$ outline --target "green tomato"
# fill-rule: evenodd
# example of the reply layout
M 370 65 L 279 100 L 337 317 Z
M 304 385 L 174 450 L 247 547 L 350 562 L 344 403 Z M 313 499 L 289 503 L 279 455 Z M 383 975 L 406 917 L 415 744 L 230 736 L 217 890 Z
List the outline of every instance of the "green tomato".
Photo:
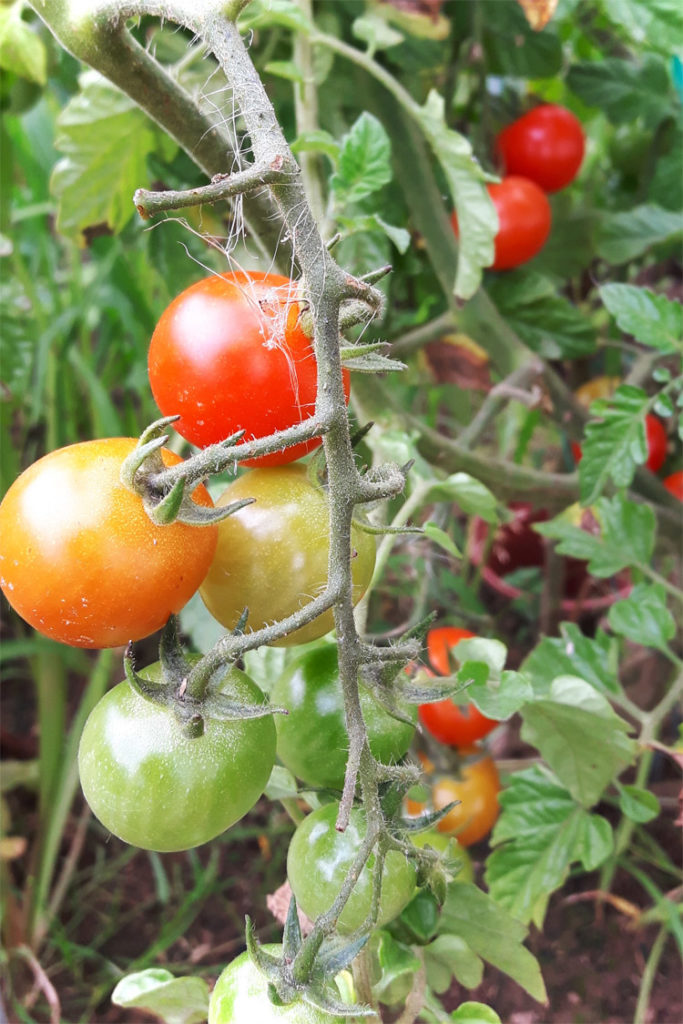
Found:
M 435 827 L 421 833 L 410 833 L 410 838 L 414 846 L 422 848 L 430 846 L 447 860 L 456 862 L 460 865 L 453 879 L 454 882 L 474 882 L 474 870 L 470 856 L 464 848 L 458 843 L 457 838 L 438 831 Z
M 306 604 L 326 587 L 328 575 L 329 539 L 329 508 L 325 490 L 310 483 L 304 466 L 286 466 L 250 470 L 229 486 L 216 504 L 221 507 L 239 499 L 254 498 L 254 502 L 221 522 L 218 527 L 218 545 L 209 571 L 200 588 L 200 594 L 210 613 L 227 629 L 235 628 L 245 607 L 250 611 L 245 629 L 254 631 L 290 615 Z M 375 565 L 375 541 L 372 535 L 354 526 L 351 536 L 352 554 L 353 602 L 357 603 L 369 585 Z M 334 627 L 333 614 L 331 608 L 306 625 L 276 642 L 275 647 L 302 644 L 322 636 Z
M 348 735 L 346 730 L 343 693 L 340 680 L 336 645 L 327 644 L 306 652 L 291 663 L 270 692 L 273 704 L 287 708 L 290 714 L 276 716 L 277 752 L 284 765 L 299 778 L 311 786 L 342 788 L 348 751 Z M 375 758 L 385 764 L 397 762 L 407 751 L 414 733 L 414 728 L 394 718 L 384 710 L 368 690 L 360 686 L 361 708 L 367 729 L 370 748 Z M 406 706 L 402 711 L 416 719 L 416 706 Z
M 298 905 L 309 918 L 314 919 L 330 908 L 357 853 L 366 831 L 365 815 L 359 807 L 351 811 L 349 825 L 344 833 L 337 832 L 335 826 L 339 805 L 332 803 L 311 812 L 298 827 L 290 844 L 287 861 L 288 878 Z M 398 851 L 390 850 L 386 857 L 383 871 L 377 927 L 395 917 L 414 895 L 416 874 L 413 864 Z M 363 869 L 338 921 L 339 933 L 350 933 L 361 926 L 370 912 L 372 899 L 372 870 L 376 857 L 372 853 Z
M 80 742 L 78 761 L 82 788 L 88 804 L 105 827 L 121 839 L 140 848 L 164 852 L 183 850 L 203 844 L 226 830 L 250 810 L 264 790 L 274 763 L 276 736 L 272 717 L 226 721 L 205 717 L 202 736 L 188 737 L 170 706 L 159 705 L 140 696 L 126 680 L 113 688 L 96 704 L 87 721 Z M 228 665 L 215 673 L 208 689 L 234 699 L 257 704 L 264 700 L 262 692 L 246 674 Z M 157 662 L 138 674 L 151 682 L 160 682 L 160 666 Z
M 210 998 L 208 1024 L 335 1024 L 341 1024 L 339 1019 L 298 999 L 284 1006 L 277 1006 L 270 1001 L 267 990 L 268 981 L 251 960 L 246 950 L 226 967 L 218 979 Z M 282 947 L 274 943 L 262 946 L 265 951 L 277 956 L 281 955 Z

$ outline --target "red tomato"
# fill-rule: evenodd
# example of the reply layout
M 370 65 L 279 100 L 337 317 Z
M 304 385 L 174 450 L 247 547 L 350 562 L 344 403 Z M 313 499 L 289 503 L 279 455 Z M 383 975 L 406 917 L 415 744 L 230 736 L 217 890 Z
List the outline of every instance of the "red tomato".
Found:
M 35 629 L 53 639 L 77 647 L 98 648 L 115 647 L 144 637 L 161 628 L 172 613 L 178 612 L 192 596 L 208 572 L 218 541 L 218 526 L 196 527 L 176 522 L 165 526 L 154 526 L 144 510 L 141 499 L 124 487 L 119 478 L 122 463 L 138 442 L 127 438 L 111 438 L 75 444 L 52 452 L 29 467 L 10 488 L 0 506 L 0 585 L 12 607 Z M 197 487 L 192 496 L 197 503 L 209 506 L 213 503 L 204 487 Z M 166 466 L 183 461 L 172 452 L 161 451 Z
M 467 746 L 491 732 L 498 723 L 486 717 L 472 703 L 460 708 L 450 698 L 433 703 L 422 704 L 419 708 L 419 718 L 429 733 L 441 742 L 453 746 Z M 456 648 L 460 640 L 472 638 L 476 635 L 467 630 L 456 627 L 440 627 L 430 630 L 427 636 L 428 659 L 441 676 L 450 674 L 449 653 Z
M 498 136 L 496 147 L 503 161 L 505 173 L 509 175 L 519 175 L 532 181 L 547 192 L 555 192 L 565 187 L 576 177 L 583 159 L 585 148 L 584 132 L 578 118 L 564 107 L 552 104 L 544 104 L 535 108 L 505 128 Z
M 489 184 L 487 189 L 498 214 L 499 226 L 495 239 L 494 259 L 491 268 L 495 270 L 510 269 L 529 261 L 541 250 L 547 239 L 551 228 L 551 209 L 545 194 L 535 183 L 523 177 L 510 176 L 505 178 L 498 184 Z M 453 212 L 452 223 L 455 233 L 459 233 L 457 217 Z
M 664 479 L 663 483 L 669 492 L 680 501 L 683 502 L 683 470 L 678 470 Z
M 656 473 L 666 461 L 668 440 L 665 427 L 657 417 L 648 413 L 645 418 L 645 425 L 648 453 L 645 465 L 651 472 Z M 576 464 L 580 462 L 582 455 L 581 445 L 577 442 L 571 442 L 571 448 Z
M 280 275 L 251 271 L 206 277 L 184 291 L 164 310 L 152 337 L 148 358 L 150 383 L 156 402 L 164 415 L 181 414 L 175 429 L 190 442 L 203 448 L 217 442 L 244 428 L 246 440 L 262 437 L 302 422 L 314 413 L 317 390 L 317 365 L 311 341 L 302 326 L 296 283 Z M 244 465 L 275 466 L 293 462 L 321 444 L 319 437 L 257 459 L 245 461 Z M 347 402 L 349 394 L 349 375 L 344 371 L 344 385 Z

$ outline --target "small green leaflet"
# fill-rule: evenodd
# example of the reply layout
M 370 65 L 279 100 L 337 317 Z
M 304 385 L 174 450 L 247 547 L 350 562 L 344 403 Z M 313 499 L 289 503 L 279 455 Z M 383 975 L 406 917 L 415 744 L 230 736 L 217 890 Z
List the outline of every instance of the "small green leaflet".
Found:
M 295 0 L 252 0 L 240 14 L 239 19 L 239 27 L 241 32 L 246 32 L 253 28 L 260 28 L 270 26 L 280 26 L 300 33 L 309 34 L 313 26 L 301 7 Z
M 649 791 L 632 785 L 621 786 L 617 782 L 617 789 L 619 793 L 619 805 L 622 813 L 636 823 L 645 823 L 652 820 L 658 816 L 661 809 L 657 797 Z
M 648 289 L 626 284 L 613 283 L 602 286 L 599 290 L 602 301 L 608 310 L 615 318 L 618 325 L 624 332 L 632 335 L 639 342 L 666 354 L 678 352 L 683 354 L 683 304 L 670 300 L 663 295 L 657 295 Z
M 348 133 L 342 138 L 336 171 L 330 182 L 337 204 L 355 203 L 367 197 L 388 183 L 392 177 L 390 140 L 381 122 L 371 114 L 364 112 L 355 122 Z
M 209 991 L 207 983 L 198 976 L 176 978 L 167 970 L 159 968 L 151 968 L 146 970 L 128 975 L 118 982 L 111 996 L 113 1004 L 124 1007 L 143 1009 L 161 1018 L 164 1024 L 200 1024 L 206 1020 L 208 1015 Z
M 560 637 L 544 636 L 522 664 L 522 672 L 531 680 L 535 696 L 547 696 L 552 682 L 559 675 L 577 674 L 605 696 L 621 694 L 622 690 L 618 677 L 618 641 L 599 628 L 593 638 L 586 636 L 576 624 L 565 622 L 560 625 Z
M 591 414 L 600 418 L 590 421 L 586 426 L 579 472 L 581 503 L 587 505 L 594 501 L 603 490 L 610 478 L 617 487 L 628 487 L 632 481 L 637 466 L 645 463 L 648 455 L 648 446 L 645 427 L 645 418 L 649 405 L 648 395 L 641 389 L 631 385 L 621 384 L 609 400 L 600 399 L 591 405 Z
M 620 266 L 640 256 L 653 246 L 665 242 L 675 242 L 683 236 L 683 213 L 648 204 L 626 211 L 604 215 L 598 228 L 597 245 L 597 252 L 600 257 L 615 266 Z
M 514 271 L 500 275 L 491 284 L 489 292 L 499 311 L 509 325 L 531 350 L 547 358 L 574 358 L 594 352 L 596 343 L 595 329 L 579 309 L 558 293 L 555 285 L 550 279 L 537 272 L 523 271 Z
M 44 43 L 39 36 L 21 16 L 22 4 L 13 3 L 9 6 L 0 6 L 0 68 L 13 73 L 29 81 L 44 85 L 47 79 L 47 55 Z
M 665 60 L 655 54 L 645 54 L 641 63 L 609 56 L 601 60 L 575 64 L 570 68 L 567 78 L 568 87 L 588 105 L 601 109 L 613 124 L 630 123 L 641 117 L 651 129 L 671 112 L 670 80 Z
M 461 558 L 462 554 L 457 547 L 450 536 L 433 522 L 429 521 L 423 524 L 424 534 L 433 542 L 456 558 Z
M 666 593 L 662 585 L 639 583 L 633 589 L 628 597 L 613 605 L 608 612 L 609 625 L 615 633 L 625 637 L 634 643 L 666 651 L 676 632 L 676 624 L 666 604 Z
M 501 1024 L 501 1019 L 497 1013 L 488 1005 L 473 1001 L 469 1001 L 462 1004 L 455 1010 L 451 1014 L 450 1019 L 457 1024 Z
M 466 988 L 475 988 L 481 983 L 484 965 L 482 959 L 470 949 L 465 940 L 456 935 L 446 933 L 440 935 L 424 949 L 424 960 L 428 985 L 437 993 L 441 994 L 449 989 L 454 978 Z

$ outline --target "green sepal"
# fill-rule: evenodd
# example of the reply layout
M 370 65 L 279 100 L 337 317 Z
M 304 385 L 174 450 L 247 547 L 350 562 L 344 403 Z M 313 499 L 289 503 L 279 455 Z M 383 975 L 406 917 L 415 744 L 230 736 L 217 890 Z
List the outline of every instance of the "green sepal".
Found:
M 302 937 L 295 896 L 292 894 L 289 905 L 283 933 L 283 954 L 285 962 L 291 963 L 294 959 L 301 946 L 302 941 Z
M 426 830 L 434 826 L 452 810 L 462 802 L 460 801 L 452 801 L 439 810 L 426 812 L 418 817 L 405 820 L 402 824 L 404 831 L 418 833 Z
M 247 704 L 229 700 L 222 694 L 214 693 L 208 695 L 201 703 L 202 712 L 208 717 L 218 720 L 231 721 L 261 718 L 273 714 L 289 714 L 286 708 L 273 706 L 268 703 L 258 704 Z
M 159 649 L 159 658 L 164 682 L 177 688 L 190 671 L 191 666 L 186 658 L 180 642 L 178 627 L 179 621 L 177 616 L 171 614 L 161 634 Z
M 278 958 L 263 950 L 255 935 L 252 919 L 247 915 L 245 919 L 245 940 L 250 959 L 261 973 L 266 977 L 268 981 L 274 984 L 281 979 L 281 963 Z
M 349 941 L 338 937 L 330 939 L 322 946 L 317 958 L 316 965 L 320 967 L 324 976 L 329 978 L 334 977 L 341 971 L 349 967 L 368 941 L 370 934 L 366 932 Z
M 357 1004 L 342 1003 L 336 994 L 337 990 L 333 982 L 315 984 L 306 989 L 301 995 L 302 1002 L 328 1013 L 332 1016 L 340 1018 L 345 1021 L 354 1017 L 373 1017 L 377 1019 L 376 1011 L 371 1007 Z
M 177 516 L 177 521 L 192 526 L 205 526 L 218 524 L 244 507 L 253 503 L 255 499 L 247 498 L 236 501 L 226 506 L 202 506 L 195 503 L 190 498 L 186 498 L 180 506 L 180 510 Z
M 451 698 L 465 692 L 468 688 L 470 681 L 464 682 L 454 682 L 454 677 L 447 676 L 437 679 L 430 677 L 429 686 L 417 686 L 408 681 L 400 684 L 401 698 L 408 702 L 417 704 L 436 703 L 447 698 Z
M 243 635 L 249 615 L 249 611 L 248 607 L 245 607 L 240 615 L 237 623 L 232 631 L 232 635 Z
M 183 502 L 185 491 L 185 482 L 184 478 L 178 478 L 168 492 L 157 502 L 153 502 L 143 499 L 146 512 L 153 523 L 162 526 L 170 524 L 178 518 Z
M 122 463 L 120 471 L 120 481 L 127 489 L 140 495 L 140 486 L 136 479 L 138 471 L 146 461 L 150 460 L 150 467 L 156 472 L 163 472 L 163 463 L 161 459 L 160 452 L 168 440 L 167 434 L 160 437 L 156 437 L 142 444 L 139 440 L 136 447 Z
M 356 372 L 369 373 L 380 373 L 404 371 L 408 368 L 406 364 L 399 361 L 375 352 L 364 355 L 356 355 L 348 354 L 343 360 L 343 366 L 348 369 Z
M 374 421 L 370 421 L 356 430 L 351 435 L 350 439 L 351 447 L 355 449 L 374 426 Z
M 421 535 L 425 532 L 422 527 L 408 526 L 398 526 L 396 527 L 379 525 L 375 526 L 364 520 L 354 517 L 352 521 L 354 526 L 363 531 L 369 534 L 376 535 Z
M 135 670 L 133 656 L 133 645 L 131 641 L 127 646 L 124 653 L 123 664 L 126 679 L 137 694 L 145 700 L 156 705 L 168 706 L 173 698 L 173 685 L 154 684 L 142 678 Z
M 386 264 L 381 267 L 360 276 L 359 280 L 365 283 L 372 285 L 374 284 L 393 271 L 393 266 L 390 264 Z

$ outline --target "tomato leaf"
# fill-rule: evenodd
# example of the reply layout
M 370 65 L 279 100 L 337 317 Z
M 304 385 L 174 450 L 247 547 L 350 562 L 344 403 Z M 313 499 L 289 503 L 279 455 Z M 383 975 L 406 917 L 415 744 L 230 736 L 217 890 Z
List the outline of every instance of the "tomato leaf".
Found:
M 476 988 L 482 982 L 484 965 L 480 956 L 471 950 L 465 940 L 458 935 L 445 933 L 440 935 L 424 949 L 424 962 L 428 985 L 437 993 L 441 994 L 449 989 L 454 978 L 460 984 L 468 988 Z
M 394 938 L 388 931 L 382 929 L 375 932 L 371 940 L 372 989 L 374 995 L 382 1002 L 392 1006 L 403 1001 L 411 988 L 415 974 L 421 967 L 420 961 L 410 947 Z
M 467 515 L 475 515 L 489 523 L 496 525 L 500 523 L 503 517 L 504 510 L 493 493 L 487 486 L 465 472 L 458 472 L 451 475 L 444 480 L 436 482 L 429 490 L 428 500 L 449 501 L 455 501 Z
M 537 748 L 550 767 L 575 800 L 584 807 L 591 807 L 598 801 L 607 786 L 635 758 L 636 744 L 627 735 L 631 728 L 612 708 L 608 701 L 588 683 L 578 677 L 566 675 L 554 678 L 548 697 L 529 703 L 522 708 L 522 738 Z
M 560 40 L 551 27 L 542 32 L 534 31 L 529 24 L 520 6 L 512 2 L 497 6 L 496 17 L 484 19 L 483 40 L 487 70 L 491 73 L 518 77 L 543 78 L 557 76 L 562 66 L 562 46 Z
M 239 23 L 240 31 L 246 32 L 252 29 L 273 26 L 283 27 L 305 35 L 309 34 L 313 26 L 302 8 L 293 0 L 253 0 L 246 9 L 242 11 L 239 17 Z
M 348 133 L 342 138 L 337 168 L 329 183 L 338 205 L 343 205 L 360 201 L 387 184 L 392 179 L 391 158 L 391 144 L 385 129 L 379 120 L 368 112 L 363 112 L 355 122 Z
M 683 351 L 683 305 L 679 302 L 669 300 L 663 295 L 657 295 L 648 289 L 620 283 L 610 283 L 599 288 L 601 298 L 608 311 L 613 315 L 622 331 L 632 335 L 639 342 L 666 354 Z
M 368 48 L 373 52 L 378 50 L 390 48 L 399 44 L 404 40 L 404 36 L 388 24 L 386 19 L 380 13 L 371 10 L 355 19 L 352 25 L 352 32 L 355 37 L 368 44 Z
M 462 558 L 462 553 L 452 539 L 451 536 L 431 521 L 427 521 L 423 525 L 424 534 L 434 543 L 456 558 Z
M 667 56 L 671 53 L 673 37 L 680 39 L 683 34 L 683 13 L 677 0 L 603 0 L 603 9 L 614 25 L 618 26 L 619 32 L 626 32 L 635 45 L 642 44 L 643 39 L 647 40 L 648 47 L 658 48 Z
M 597 254 L 603 259 L 615 266 L 620 266 L 642 255 L 652 246 L 667 242 L 676 242 L 683 233 L 683 212 L 668 210 L 651 204 L 639 206 L 623 212 L 605 214 L 598 227 L 597 246 Z
M 462 1004 L 455 1010 L 451 1014 L 450 1019 L 457 1024 L 501 1024 L 501 1020 L 497 1013 L 491 1007 L 481 1003 L 473 1001 L 469 1001 Z
M 20 16 L 22 4 L 12 4 L 11 6 L 0 8 L 0 67 L 32 82 L 44 85 L 47 79 L 47 55 L 44 43 L 32 28 Z
M 207 984 L 202 978 L 195 976 L 191 977 L 175 978 L 169 971 L 159 968 L 151 968 L 127 976 L 119 981 L 112 994 L 112 1002 L 116 1005 L 126 1008 L 142 1009 L 159 1017 L 167 1024 L 200 1024 L 208 1018 L 209 991 Z
M 475 681 L 467 688 L 466 695 L 469 701 L 474 704 L 481 713 L 498 721 L 507 720 L 530 700 L 533 692 L 530 681 L 525 674 L 514 671 L 503 671 L 498 678 L 493 673 L 484 684 Z M 467 672 L 467 662 L 461 671 Z
M 570 89 L 588 105 L 601 109 L 613 124 L 630 123 L 640 117 L 645 121 L 649 128 L 653 128 L 671 112 L 670 83 L 666 62 L 656 54 L 645 54 L 641 64 L 613 57 L 572 65 L 567 76 L 567 83 Z
M 635 586 L 629 596 L 615 604 L 609 609 L 608 618 L 609 624 L 614 632 L 629 639 L 633 643 L 666 651 L 676 632 L 676 624 L 666 604 L 666 593 L 661 585 L 640 583 Z
M 531 681 L 536 696 L 545 696 L 549 691 L 553 679 L 558 675 L 577 675 L 589 683 L 599 692 L 607 696 L 620 694 L 622 690 L 618 677 L 618 642 L 598 628 L 595 637 L 591 638 L 582 633 L 575 623 L 561 623 L 560 628 L 560 637 L 544 637 L 522 663 L 522 671 Z
M 595 329 L 579 309 L 557 293 L 555 286 L 551 280 L 539 273 L 526 271 L 514 271 L 500 276 L 490 285 L 489 292 L 499 311 L 518 336 L 534 351 L 547 358 L 574 358 L 594 352 L 596 343 Z
M 534 529 L 543 535 L 559 541 L 557 548 L 559 553 L 588 561 L 588 569 L 591 574 L 603 578 L 610 577 L 626 567 L 649 563 L 654 549 L 655 527 L 655 516 L 653 510 L 645 504 L 637 504 L 617 495 L 610 499 L 602 498 L 595 504 L 594 511 L 601 528 L 601 534 L 597 536 L 574 525 L 561 515 L 545 523 L 534 524 Z
M 540 1002 L 546 1002 L 547 997 L 539 965 L 536 959 L 522 944 L 527 934 L 527 927 L 512 916 L 490 896 L 472 884 L 464 882 L 449 887 L 447 896 L 440 919 L 440 933 L 460 936 L 467 944 L 470 950 L 511 977 L 535 999 Z
M 532 920 L 541 928 L 549 895 L 561 887 L 568 875 L 571 864 L 579 860 L 587 870 L 592 870 L 605 860 L 612 850 L 612 836 L 610 824 L 598 815 L 591 814 L 575 803 L 570 794 L 548 771 L 535 766 L 513 774 L 499 797 L 502 811 L 491 837 L 491 845 L 495 847 L 487 862 L 486 881 L 492 897 L 518 919 L 526 923 Z
M 645 823 L 654 819 L 659 815 L 661 808 L 658 800 L 654 793 L 636 786 L 630 785 L 623 786 L 616 783 L 619 794 L 619 805 L 622 812 L 630 819 L 638 823 Z

